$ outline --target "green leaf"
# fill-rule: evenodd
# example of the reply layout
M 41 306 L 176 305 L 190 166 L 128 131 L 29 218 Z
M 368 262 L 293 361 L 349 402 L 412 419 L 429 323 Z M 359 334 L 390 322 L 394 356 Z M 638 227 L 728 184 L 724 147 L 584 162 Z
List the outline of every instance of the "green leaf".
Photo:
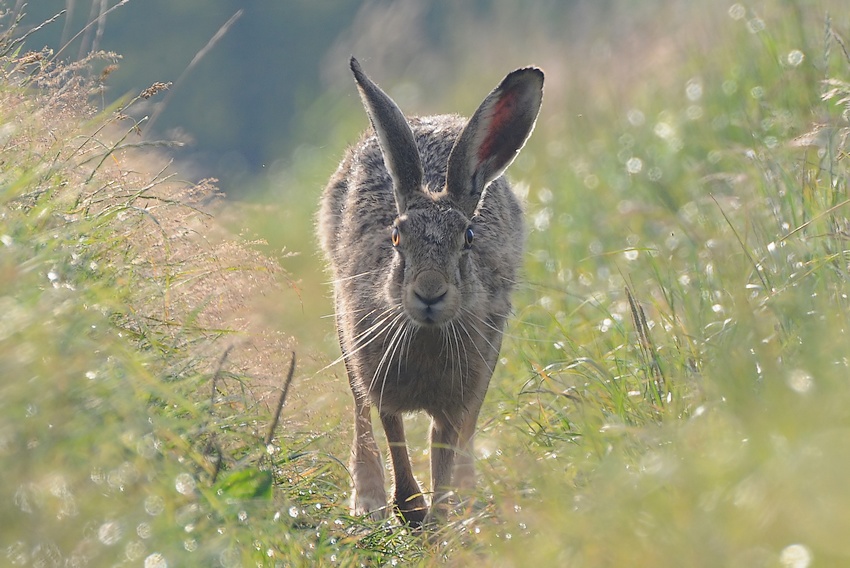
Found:
M 216 490 L 225 496 L 243 500 L 252 499 L 271 499 L 272 495 L 272 476 L 271 472 L 251 469 L 247 469 L 232 473 L 223 478 L 216 486 Z

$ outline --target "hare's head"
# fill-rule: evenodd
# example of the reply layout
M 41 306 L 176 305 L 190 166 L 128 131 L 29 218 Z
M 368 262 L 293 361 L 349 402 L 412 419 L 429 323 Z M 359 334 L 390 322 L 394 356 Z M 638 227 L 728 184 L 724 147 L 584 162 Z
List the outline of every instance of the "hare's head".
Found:
M 510 165 L 533 129 L 542 99 L 543 72 L 536 68 L 523 68 L 510 73 L 484 100 L 458 136 L 450 152 L 446 169 L 446 179 L 444 188 L 424 188 L 422 160 L 410 125 L 397 105 L 365 75 L 356 59 L 352 58 L 350 63 L 366 110 L 376 134 L 386 168 L 392 180 L 397 214 L 392 226 L 387 228 L 387 236 L 395 252 L 390 278 L 390 295 L 403 306 L 408 318 L 420 327 L 439 326 L 452 320 L 482 287 L 475 274 L 476 225 L 472 221 L 486 187 Z

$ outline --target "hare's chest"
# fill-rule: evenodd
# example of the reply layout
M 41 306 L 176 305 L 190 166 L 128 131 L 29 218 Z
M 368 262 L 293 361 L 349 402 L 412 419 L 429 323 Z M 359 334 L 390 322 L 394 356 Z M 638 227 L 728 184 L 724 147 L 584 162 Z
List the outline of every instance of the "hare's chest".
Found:
M 400 349 L 393 353 L 385 353 L 377 359 L 380 364 L 361 369 L 361 380 L 367 388 L 372 403 L 383 412 L 396 413 L 423 410 L 432 414 L 465 408 L 469 397 L 477 395 L 475 387 L 482 379 L 482 366 L 474 349 L 469 353 L 461 342 L 450 343 L 429 341 L 425 339 L 418 342 L 413 340 L 407 349 Z

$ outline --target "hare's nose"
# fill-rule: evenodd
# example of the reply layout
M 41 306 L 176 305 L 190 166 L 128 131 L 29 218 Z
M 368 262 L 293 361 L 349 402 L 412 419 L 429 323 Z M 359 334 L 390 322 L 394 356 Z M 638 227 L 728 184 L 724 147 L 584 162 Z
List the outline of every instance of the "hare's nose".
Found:
M 444 277 L 438 272 L 433 270 L 429 270 L 422 273 L 416 278 L 416 282 L 413 290 L 416 299 L 426 306 L 431 307 L 435 306 L 445 299 L 448 291 L 448 285 Z
M 443 291 L 442 293 L 436 296 L 424 296 L 418 292 L 414 292 L 415 297 L 427 307 L 432 307 L 438 304 L 446 297 L 447 291 Z

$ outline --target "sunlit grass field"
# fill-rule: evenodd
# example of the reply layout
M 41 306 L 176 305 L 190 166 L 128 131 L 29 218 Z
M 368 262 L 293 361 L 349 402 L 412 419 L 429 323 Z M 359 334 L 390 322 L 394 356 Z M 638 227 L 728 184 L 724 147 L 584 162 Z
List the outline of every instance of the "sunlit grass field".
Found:
M 133 123 L 121 118 L 134 98 L 96 115 L 84 105 L 94 85 L 4 43 L 0 106 L 0 556 L 9 565 L 165 566 L 334 565 L 661 566 L 839 566 L 849 563 L 850 442 L 848 148 L 850 121 L 850 21 L 840 3 L 798 1 L 701 7 L 669 1 L 677 16 L 655 23 L 645 15 L 632 31 L 640 39 L 582 49 L 550 29 L 504 61 L 544 65 L 548 81 L 543 113 L 529 145 L 508 172 L 526 202 L 529 232 L 527 262 L 500 361 L 478 424 L 478 489 L 435 538 L 347 515 L 351 401 L 334 338 L 326 278 L 315 250 L 312 213 L 342 148 L 367 122 L 354 96 L 326 113 L 340 122 L 320 150 L 312 149 L 256 203 L 221 206 L 209 185 L 182 184 L 133 142 Z M 405 110 L 468 112 L 507 69 L 477 66 L 473 56 L 455 59 L 476 83 L 457 83 L 440 96 L 442 107 Z M 415 417 L 408 436 L 416 473 L 427 472 L 426 420 Z M 295 377 L 279 420 L 276 407 L 295 351 Z M 394 79 L 369 70 L 387 88 Z

